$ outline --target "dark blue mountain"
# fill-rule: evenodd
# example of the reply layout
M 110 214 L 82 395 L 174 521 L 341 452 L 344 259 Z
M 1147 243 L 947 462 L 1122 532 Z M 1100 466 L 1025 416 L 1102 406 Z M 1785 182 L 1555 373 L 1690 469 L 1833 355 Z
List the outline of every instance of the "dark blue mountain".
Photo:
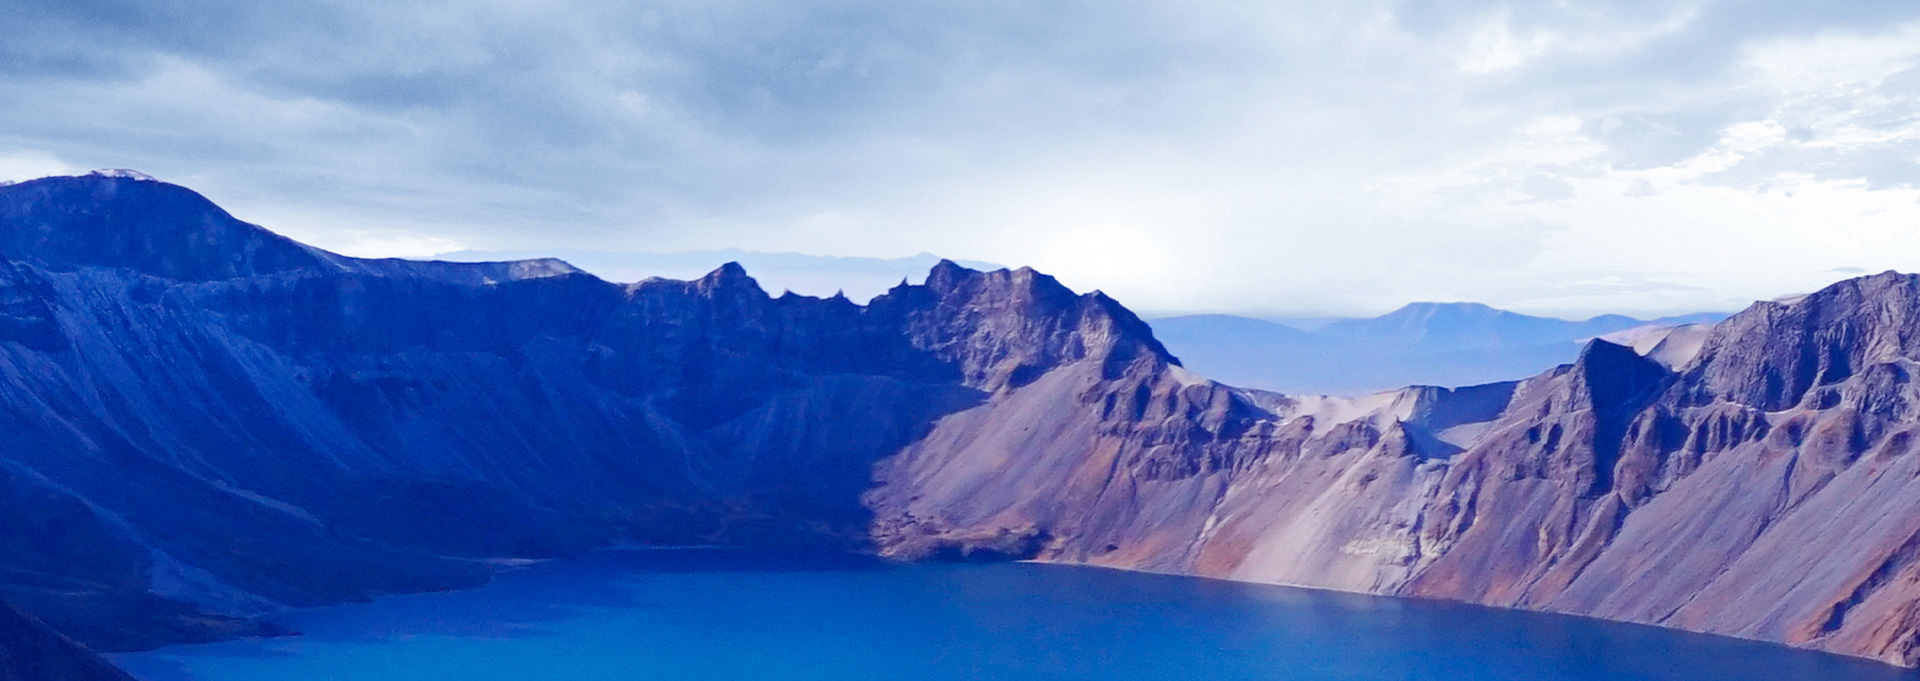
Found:
M 980 272 L 942 261 L 920 286 L 900 285 L 863 307 L 840 297 L 769 296 L 736 264 L 694 280 L 611 284 L 553 260 L 471 263 L 352 259 L 308 247 L 237 220 L 190 190 L 146 179 L 97 175 L 51 178 L 0 187 L 0 505 L 0 594 L 73 637 L 110 650 L 272 631 L 257 616 L 277 609 L 476 584 L 498 570 L 492 558 L 566 555 L 610 543 L 863 545 L 870 511 L 861 504 L 874 461 L 898 451 L 940 417 L 1069 362 L 1165 362 L 1145 324 L 1103 295 L 1078 295 L 1033 270 Z

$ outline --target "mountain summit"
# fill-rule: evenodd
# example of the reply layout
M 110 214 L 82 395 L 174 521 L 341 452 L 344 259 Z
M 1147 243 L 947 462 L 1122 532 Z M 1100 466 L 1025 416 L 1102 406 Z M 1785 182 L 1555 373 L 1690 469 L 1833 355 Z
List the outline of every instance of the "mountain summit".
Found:
M 198 194 L 179 186 L 117 174 L 46 178 L 10 185 L 0 192 L 0 257 L 63 272 L 82 267 L 109 267 L 183 281 L 199 281 L 263 275 L 320 265 L 323 259 L 312 249 L 236 219 Z

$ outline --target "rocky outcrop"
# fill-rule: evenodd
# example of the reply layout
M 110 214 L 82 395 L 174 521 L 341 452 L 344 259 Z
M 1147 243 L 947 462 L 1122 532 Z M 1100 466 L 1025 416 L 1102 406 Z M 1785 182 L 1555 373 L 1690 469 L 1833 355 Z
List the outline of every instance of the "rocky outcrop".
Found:
M 1920 277 L 1890 273 L 1841 283 L 1790 303 L 1763 303 L 1686 342 L 1699 350 L 1643 357 L 1626 347 L 1594 340 L 1575 363 L 1522 382 L 1451 391 L 1408 390 L 1355 401 L 1286 397 L 1236 390 L 1194 379 L 1174 366 L 1143 363 L 1115 381 L 1072 367 L 939 422 L 932 435 L 884 464 L 875 501 L 881 545 L 905 556 L 967 554 L 971 544 L 996 552 L 1009 545 L 1042 559 L 1454 600 L 1571 613 L 1789 643 L 1912 666 L 1920 661 L 1920 501 L 1914 386 Z
M 10 605 L 0 603 L 0 678 L 12 681 L 132 681 L 132 678 L 95 654 Z
M 1351 400 L 1234 389 L 1187 372 L 1135 315 L 1100 293 L 1077 294 L 1033 270 L 978 272 L 948 263 L 869 302 L 768 295 L 737 265 L 692 281 L 603 282 L 556 261 L 462 264 L 351 259 L 302 246 L 236 220 L 187 190 L 134 177 L 51 178 L 0 189 L 0 594 L 80 642 L 117 649 L 269 632 L 275 609 L 478 584 L 515 558 L 559 556 L 613 543 L 781 545 L 869 550 L 904 559 L 1044 559 L 1560 611 L 1778 641 L 1909 664 L 1920 661 L 1920 498 L 1913 377 L 1920 282 L 1894 273 L 1846 282 L 1790 303 L 1764 303 L 1656 353 L 1595 340 L 1574 363 L 1523 381 L 1456 389 L 1419 387 Z

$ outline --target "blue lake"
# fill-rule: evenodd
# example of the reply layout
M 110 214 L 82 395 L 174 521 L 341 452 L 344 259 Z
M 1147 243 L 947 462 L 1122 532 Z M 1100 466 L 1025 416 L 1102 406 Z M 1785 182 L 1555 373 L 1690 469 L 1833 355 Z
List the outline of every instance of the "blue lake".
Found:
M 286 619 L 302 636 L 190 646 L 115 656 L 115 661 L 146 681 L 313 680 L 422 681 L 855 680 L 1098 679 L 1109 681 L 1196 679 L 1539 681 L 1565 680 L 1912 681 L 1920 676 L 1869 662 L 1752 642 L 1562 616 L 1077 567 L 1018 564 L 897 566 L 844 557 L 795 557 L 722 550 L 614 551 L 514 572 L 481 590 L 391 597 L 376 602 L 294 612 Z

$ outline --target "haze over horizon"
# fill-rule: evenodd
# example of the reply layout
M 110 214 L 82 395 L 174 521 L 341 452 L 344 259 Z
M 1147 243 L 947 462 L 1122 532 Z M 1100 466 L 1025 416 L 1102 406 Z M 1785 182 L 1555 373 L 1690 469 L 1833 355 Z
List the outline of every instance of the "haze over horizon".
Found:
M 464 249 L 672 252 L 729 248 L 892 259 L 919 254 L 1038 267 L 1078 290 L 1103 289 L 1137 310 L 1372 315 L 1412 301 L 1463 300 L 1556 317 L 1728 310 L 1868 272 L 1920 268 L 1920 6 L 1890 2 L 1821 7 L 1779 1 L 1512 5 L 1501 3 L 1287 3 L 1282 6 L 992 3 L 953 7 L 826 3 L 601 6 L 586 2 L 267 6 L 222 2 L 4 2 L 0 14 L 16 29 L 0 49 L 0 94 L 25 105 L 0 111 L 0 181 L 125 166 L 202 192 L 240 217 L 308 243 L 357 256 L 421 256 Z

